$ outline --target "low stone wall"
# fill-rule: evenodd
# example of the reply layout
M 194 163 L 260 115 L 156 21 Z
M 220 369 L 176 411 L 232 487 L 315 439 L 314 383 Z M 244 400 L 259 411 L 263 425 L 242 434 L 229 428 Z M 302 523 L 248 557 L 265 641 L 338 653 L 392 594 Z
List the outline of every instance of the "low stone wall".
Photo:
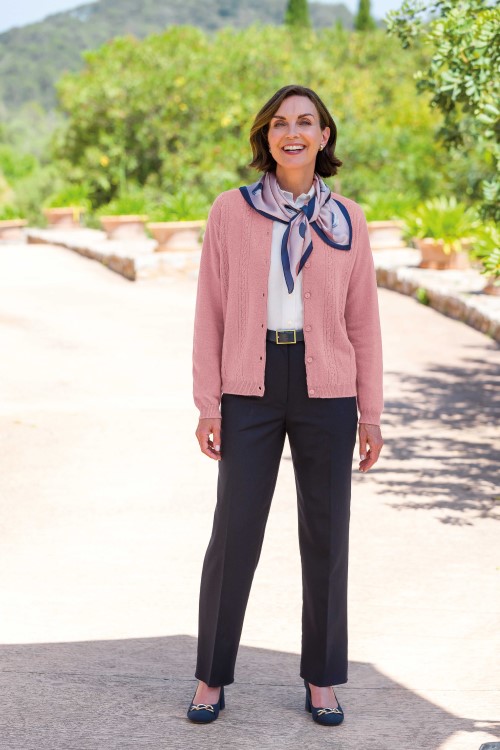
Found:
M 486 284 L 486 278 L 475 268 L 464 270 L 444 270 L 422 269 L 418 267 L 420 260 L 420 251 L 408 248 L 397 250 L 376 251 L 373 255 L 378 285 L 413 297 L 448 316 L 461 321 L 486 334 L 500 343 L 500 297 L 483 294 L 482 290 Z
M 482 290 L 487 282 L 477 269 L 439 271 L 419 268 L 420 251 L 412 248 L 394 248 L 385 250 L 377 249 L 373 253 L 378 285 L 413 297 L 448 316 L 464 322 L 500 342 L 500 297 L 483 294 Z M 161 275 L 180 274 L 197 280 L 201 253 L 201 245 L 199 251 L 179 252 L 154 252 L 156 241 L 149 238 L 125 241 L 108 240 L 104 231 L 83 228 L 71 230 L 26 229 L 27 242 L 42 242 L 63 246 L 87 257 L 97 260 L 116 272 L 131 280 L 143 279 Z
M 56 229 L 30 229 L 26 231 L 27 242 L 32 243 L 44 243 L 63 246 L 84 256 L 96 260 L 130 280 L 135 280 L 167 274 L 181 274 L 196 277 L 201 255 L 201 245 L 199 251 L 173 252 L 155 252 L 157 241 L 148 237 L 128 240 L 109 240 L 103 231 L 86 228 L 68 230 Z

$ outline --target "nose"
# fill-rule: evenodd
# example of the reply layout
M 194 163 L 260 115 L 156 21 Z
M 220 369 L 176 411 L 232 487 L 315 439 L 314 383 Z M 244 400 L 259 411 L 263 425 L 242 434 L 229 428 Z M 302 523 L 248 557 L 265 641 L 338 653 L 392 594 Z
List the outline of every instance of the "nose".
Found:
M 287 135 L 288 138 L 296 138 L 296 124 L 291 123 L 293 124 L 290 125 L 290 129 L 288 134 Z

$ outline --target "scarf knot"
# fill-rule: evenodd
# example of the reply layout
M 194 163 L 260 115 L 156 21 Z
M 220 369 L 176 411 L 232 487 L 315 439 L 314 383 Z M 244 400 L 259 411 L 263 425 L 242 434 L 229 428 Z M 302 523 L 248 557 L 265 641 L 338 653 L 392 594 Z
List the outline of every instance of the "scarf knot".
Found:
M 316 172 L 313 179 L 314 192 L 302 206 L 298 207 L 289 205 L 279 186 L 274 172 L 266 172 L 261 179 L 254 183 L 239 188 L 244 198 L 251 207 L 267 218 L 287 225 L 282 241 L 281 254 L 285 282 L 289 293 L 293 292 L 295 281 L 313 249 L 311 226 L 317 234 L 330 247 L 341 250 L 350 250 L 352 241 L 352 227 L 349 214 L 345 206 L 332 197 L 330 189 Z

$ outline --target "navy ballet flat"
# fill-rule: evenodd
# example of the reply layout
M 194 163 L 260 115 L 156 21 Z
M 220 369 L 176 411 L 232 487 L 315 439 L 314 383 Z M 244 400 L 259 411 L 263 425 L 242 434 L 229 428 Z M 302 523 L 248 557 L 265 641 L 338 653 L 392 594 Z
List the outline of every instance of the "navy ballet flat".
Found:
M 311 691 L 309 683 L 305 680 L 304 681 L 306 691 L 305 710 L 311 713 L 314 721 L 324 725 L 339 725 L 344 719 L 344 714 L 339 702 L 337 708 L 325 708 L 313 706 L 311 698 Z
M 187 717 L 192 721 L 196 723 L 208 723 L 218 719 L 219 711 L 225 708 L 224 686 L 221 686 L 219 701 L 215 704 L 204 704 L 202 703 L 196 704 L 192 702 L 187 712 Z

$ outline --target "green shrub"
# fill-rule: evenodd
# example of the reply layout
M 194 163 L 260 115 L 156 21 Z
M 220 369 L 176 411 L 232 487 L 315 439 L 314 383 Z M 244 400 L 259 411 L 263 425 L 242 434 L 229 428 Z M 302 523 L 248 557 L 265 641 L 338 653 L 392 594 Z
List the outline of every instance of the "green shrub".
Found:
M 367 221 L 397 220 L 402 219 L 410 212 L 413 211 L 419 200 L 418 196 L 405 193 L 386 191 L 388 192 L 377 192 L 369 193 L 359 201 L 364 210 Z
M 481 225 L 477 228 L 474 237 L 474 242 L 471 255 L 479 260 L 483 267 L 482 273 L 496 280 L 500 284 L 500 230 L 497 224 L 491 221 Z
M 158 222 L 171 221 L 196 220 L 206 219 L 210 206 L 210 202 L 206 196 L 195 190 L 183 189 L 173 194 L 165 196 L 158 205 L 153 208 L 149 214 L 150 221 Z
M 440 196 L 426 201 L 418 205 L 415 210 L 404 219 L 403 235 L 407 240 L 413 238 L 431 238 L 443 240 L 444 244 L 444 251 L 447 255 L 453 251 L 460 251 L 462 247 L 461 240 L 471 237 L 480 225 L 476 211 L 472 208 L 468 208 L 462 203 L 458 202 L 454 196 L 448 197 Z
M 146 196 L 141 192 L 136 192 L 129 194 L 125 193 L 120 195 L 94 212 L 96 216 L 117 215 L 145 215 L 149 216 Z
M 45 200 L 44 205 L 46 208 L 61 207 L 81 207 L 87 210 L 91 209 L 91 202 L 88 196 L 88 187 L 84 184 L 79 185 L 68 185 L 53 193 Z
M 8 204 L 0 207 L 0 221 L 10 220 L 15 219 L 22 219 L 26 218 L 25 213 L 19 208 L 12 204 Z

